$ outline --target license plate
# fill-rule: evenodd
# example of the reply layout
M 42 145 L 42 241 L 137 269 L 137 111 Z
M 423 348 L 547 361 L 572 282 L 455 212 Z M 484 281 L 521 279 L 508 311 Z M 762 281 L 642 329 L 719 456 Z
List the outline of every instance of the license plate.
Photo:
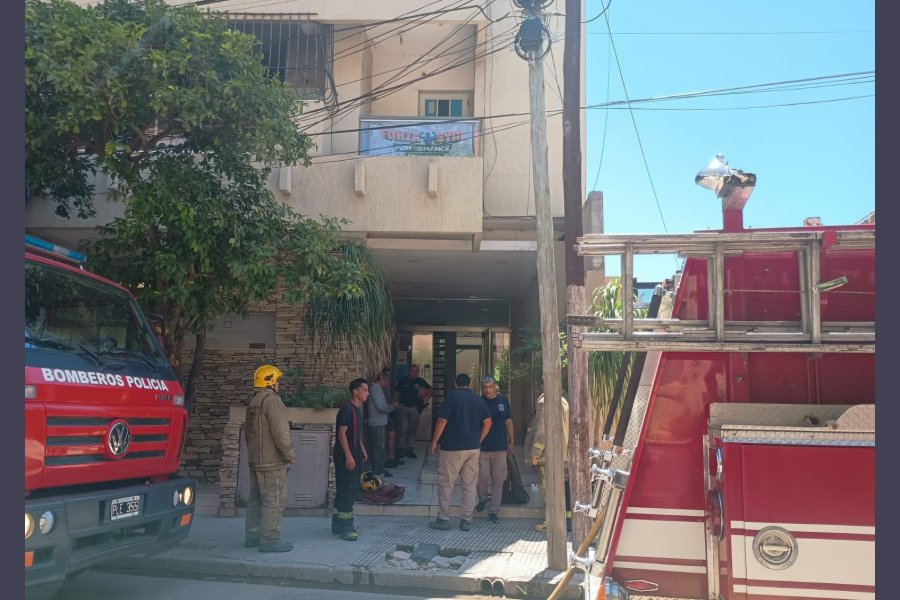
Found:
M 111 502 L 110 509 L 110 516 L 111 520 L 116 520 L 140 515 L 140 495 L 116 499 Z

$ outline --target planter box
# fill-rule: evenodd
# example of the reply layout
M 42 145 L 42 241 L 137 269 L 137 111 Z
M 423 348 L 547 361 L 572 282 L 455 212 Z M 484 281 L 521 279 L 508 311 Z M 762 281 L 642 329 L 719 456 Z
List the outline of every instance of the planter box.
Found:
M 288 471 L 288 508 L 304 511 L 322 511 L 332 506 L 335 492 L 333 470 L 331 463 L 331 448 L 334 442 L 334 427 L 338 408 L 318 410 L 308 408 L 286 407 L 287 416 L 291 424 L 293 443 L 299 459 L 292 469 Z M 241 434 L 246 417 L 246 406 L 230 406 L 229 419 L 222 442 L 223 454 L 219 477 L 219 516 L 234 516 L 238 514 L 238 498 L 247 496 L 249 473 Z

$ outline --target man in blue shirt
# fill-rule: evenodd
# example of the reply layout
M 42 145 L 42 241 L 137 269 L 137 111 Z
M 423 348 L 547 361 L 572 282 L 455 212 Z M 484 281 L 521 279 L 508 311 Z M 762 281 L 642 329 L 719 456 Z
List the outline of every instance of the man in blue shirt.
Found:
M 407 377 L 401 379 L 395 387 L 394 396 L 394 403 L 398 404 L 396 411 L 397 441 L 397 458 L 408 457 L 416 460 L 417 456 L 413 451 L 421 413 L 428 404 L 432 394 L 432 387 L 423 379 L 418 376 L 418 366 L 414 364 L 409 367 Z
M 488 505 L 489 520 L 495 523 L 499 521 L 498 514 L 501 502 L 504 483 L 507 477 L 507 453 L 512 450 L 514 434 L 509 400 L 499 392 L 496 380 L 490 375 L 485 375 L 481 380 L 483 393 L 482 398 L 491 415 L 492 425 L 487 437 L 482 441 L 479 463 L 479 473 L 477 489 L 479 503 L 476 506 L 476 511 L 481 512 Z
M 460 530 L 469 531 L 473 520 L 477 490 L 480 445 L 487 435 L 491 427 L 491 417 L 485 402 L 470 389 L 471 379 L 464 373 L 456 376 L 456 389 L 449 393 L 439 409 L 431 450 L 433 454 L 438 454 L 438 443 L 440 447 L 438 470 L 438 514 L 436 520 L 428 524 L 430 528 L 442 530 L 448 530 L 452 490 L 458 478 L 461 486 Z

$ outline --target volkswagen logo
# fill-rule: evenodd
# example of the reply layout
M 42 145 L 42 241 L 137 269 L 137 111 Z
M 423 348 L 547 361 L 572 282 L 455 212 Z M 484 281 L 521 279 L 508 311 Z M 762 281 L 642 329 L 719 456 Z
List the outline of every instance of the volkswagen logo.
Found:
M 107 448 L 111 456 L 115 458 L 120 458 L 127 452 L 131 438 L 129 429 L 125 421 L 116 421 L 111 425 L 107 435 Z

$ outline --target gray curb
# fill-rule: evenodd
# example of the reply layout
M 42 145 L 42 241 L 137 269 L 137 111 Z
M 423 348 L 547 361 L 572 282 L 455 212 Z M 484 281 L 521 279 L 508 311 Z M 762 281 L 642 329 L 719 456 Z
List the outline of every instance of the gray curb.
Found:
M 267 578 L 324 584 L 338 584 L 350 586 L 368 585 L 389 588 L 404 588 L 464 593 L 479 593 L 482 576 L 474 574 L 453 574 L 444 572 L 404 571 L 389 568 L 353 566 L 346 565 L 334 566 L 304 563 L 276 563 L 256 561 L 244 561 L 210 556 L 198 557 L 179 553 L 175 556 L 161 555 L 146 557 L 128 557 L 115 561 L 115 566 L 121 568 L 165 572 L 182 575 L 218 576 L 261 579 Z M 504 578 L 507 597 L 547 598 L 556 586 L 547 579 L 526 579 L 519 577 Z M 580 575 L 576 575 L 563 598 L 574 600 L 581 598 Z

